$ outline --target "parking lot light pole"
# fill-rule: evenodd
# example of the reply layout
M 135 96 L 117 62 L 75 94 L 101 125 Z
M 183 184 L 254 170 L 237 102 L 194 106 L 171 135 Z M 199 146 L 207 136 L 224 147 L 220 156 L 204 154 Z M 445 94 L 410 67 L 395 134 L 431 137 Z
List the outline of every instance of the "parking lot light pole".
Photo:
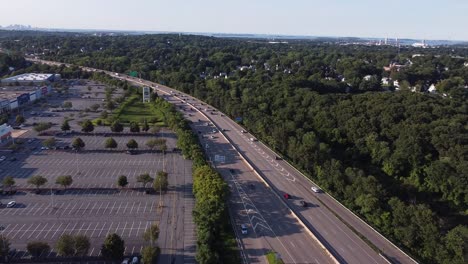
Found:
M 50 187 L 51 197 L 51 208 L 54 208 L 54 202 L 53 197 L 54 193 L 53 192 L 52 187 Z
M 159 184 L 160 185 L 159 188 L 160 190 L 159 191 L 160 195 L 159 200 L 159 207 L 162 208 L 163 206 L 162 193 L 161 178 Z M 165 172 L 165 153 L 163 150 L 163 172 Z

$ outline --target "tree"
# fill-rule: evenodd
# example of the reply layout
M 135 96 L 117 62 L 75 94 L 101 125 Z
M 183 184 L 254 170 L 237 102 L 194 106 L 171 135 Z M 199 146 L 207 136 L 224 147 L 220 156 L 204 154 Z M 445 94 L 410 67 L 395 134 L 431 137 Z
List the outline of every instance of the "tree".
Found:
M 64 234 L 60 236 L 60 237 L 57 241 L 56 246 L 57 254 L 61 256 L 70 257 L 68 256 L 73 256 L 75 252 L 74 245 L 74 238 L 72 235 L 68 234 Z
M 107 119 L 108 117 L 108 112 L 107 111 L 103 111 L 100 116 L 102 119 Z
M 138 123 L 136 122 L 131 122 L 130 125 L 130 131 L 134 133 L 136 133 L 140 132 L 140 128 Z
M 141 129 L 143 130 L 141 131 L 148 132 L 150 128 L 148 123 L 146 119 L 144 121 Z
M 138 144 L 134 139 L 130 139 L 127 143 L 127 145 L 126 143 L 127 148 L 134 150 L 132 149 L 136 149 L 138 148 Z
M 0 260 L 3 259 L 4 259 L 6 263 L 6 258 L 7 258 L 10 251 L 10 243 L 7 237 L 3 235 L 0 235 Z
M 146 146 L 149 148 L 150 148 L 151 151 L 156 147 L 158 143 L 157 139 L 150 139 L 146 142 Z
M 139 175 L 137 178 L 137 182 L 139 182 L 143 184 L 143 188 L 146 188 L 146 185 L 154 180 L 148 173 L 146 173 Z
M 144 246 L 141 252 L 141 257 L 142 263 L 147 264 L 152 264 L 156 263 L 159 253 L 159 249 L 158 247 L 148 246 Z
M 48 252 L 49 253 L 51 249 L 49 245 L 45 242 L 37 241 L 31 241 L 33 242 L 28 242 L 27 246 L 27 250 L 30 255 L 34 258 L 38 258 L 41 256 L 46 256 Z
M 94 126 L 92 122 L 90 120 L 86 120 L 81 124 L 82 128 L 81 130 L 86 133 L 92 132 L 94 130 Z
M 50 128 L 53 125 L 50 123 L 42 122 L 35 125 L 34 125 L 33 129 L 37 132 L 39 133 L 44 131 Z
M 113 122 L 110 127 L 111 131 L 114 132 L 119 133 L 123 131 L 124 129 L 123 125 L 118 121 L 120 120 L 117 120 Z
M 51 148 L 55 146 L 56 145 L 56 141 L 54 137 L 49 137 L 51 138 L 48 138 L 42 142 L 43 146 L 48 147 L 46 148 Z
M 100 105 L 98 104 L 94 104 L 90 106 L 90 109 L 94 111 L 97 111 L 100 107 Z
M 167 191 L 168 185 L 168 173 L 163 171 L 159 171 L 157 174 L 155 181 L 154 179 L 153 187 L 155 191 Z
M 20 115 L 17 115 L 15 119 L 15 122 L 18 124 L 22 124 L 26 121 L 25 120 L 24 116 Z
M 70 175 L 63 175 L 56 178 L 56 184 L 58 184 L 66 188 L 72 184 L 73 182 L 72 176 Z
M 62 124 L 61 126 L 61 130 L 64 132 L 69 131 L 71 128 L 69 124 L 69 121 L 66 119 L 65 119 Z
M 105 105 L 107 110 L 113 110 L 115 107 L 115 103 L 111 100 L 107 100 L 106 105 Z
M 63 103 L 62 107 L 68 109 L 72 108 L 73 106 L 72 102 L 68 101 L 67 101 Z
M 85 147 L 85 144 L 81 138 L 78 137 L 76 138 L 72 141 L 72 147 L 76 149 L 76 150 L 80 150 Z
M 119 187 L 123 188 L 127 186 L 128 184 L 128 180 L 126 176 L 124 175 L 120 175 L 122 176 L 119 176 L 117 183 Z
M 74 238 L 74 248 L 75 252 L 74 255 L 77 256 L 85 256 L 87 255 L 90 248 L 90 241 L 88 237 L 84 235 L 76 235 Z
M 157 223 L 154 223 L 144 232 L 143 237 L 146 240 L 144 241 L 149 241 L 151 244 L 152 247 L 158 238 L 160 231 Z
M 121 237 L 114 233 L 113 234 L 109 234 L 106 238 L 101 248 L 101 251 L 104 258 L 108 260 L 115 261 L 120 261 L 123 257 L 124 252 L 125 248 L 125 244 Z
M 11 191 L 11 188 L 15 185 L 15 181 L 13 177 L 12 176 L 8 176 L 4 178 L 2 182 L 3 186 L 10 189 Z
M 152 125 L 154 126 L 152 127 L 150 132 L 153 134 L 156 134 L 160 132 L 160 127 L 156 125 Z
M 37 190 L 39 190 L 39 187 L 46 184 L 48 180 L 45 177 L 38 175 L 34 176 L 31 176 L 27 181 L 27 183 L 32 185 L 36 186 Z
M 112 138 L 107 138 L 105 141 L 105 148 L 113 149 L 117 148 L 118 145 L 116 141 L 111 137 Z

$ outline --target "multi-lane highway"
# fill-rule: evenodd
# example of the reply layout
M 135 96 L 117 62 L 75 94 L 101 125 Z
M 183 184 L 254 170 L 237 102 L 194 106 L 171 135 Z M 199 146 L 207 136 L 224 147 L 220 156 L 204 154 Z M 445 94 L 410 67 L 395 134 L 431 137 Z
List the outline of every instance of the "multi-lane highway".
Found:
M 285 161 L 274 159 L 278 155 L 260 142 L 250 140 L 252 135 L 241 132 L 244 128 L 218 111 L 213 116 L 212 111 L 206 111 L 205 108 L 213 108 L 194 98 L 178 92 L 180 96 L 170 95 L 173 89 L 146 81 L 107 72 L 113 76 L 143 85 L 148 85 L 166 94 L 169 101 L 189 108 L 194 106 L 197 110 L 187 117 L 194 122 L 194 130 L 204 126 L 198 120 L 210 119 L 214 127 L 200 129 L 200 133 L 206 135 L 203 142 L 215 164 L 230 185 L 232 193 L 231 208 L 235 216 L 236 223 L 248 223 L 252 233 L 244 237 L 240 235 L 248 262 L 265 261 L 257 257 L 272 248 L 279 253 L 287 263 L 310 262 L 322 263 L 329 262 L 334 258 L 326 258 L 326 254 L 320 246 L 325 246 L 335 259 L 342 263 L 390 263 L 416 263 L 411 258 L 329 195 L 323 192 L 315 193 L 311 191 L 311 187 L 316 185 Z M 362 240 L 356 233 L 361 234 L 387 257 L 383 257 Z M 305 207 L 300 206 L 299 201 L 306 201 L 311 206 Z M 214 128 L 218 131 L 215 136 L 206 133 Z M 289 200 L 283 198 L 284 192 L 292 196 Z M 314 242 L 313 237 L 318 238 L 321 243 Z M 224 162 L 219 162 L 220 157 L 225 157 Z M 310 231 L 315 235 L 308 235 Z M 184 103 L 181 99 L 188 100 Z M 95 70 L 89 68 L 84 70 Z M 239 231 L 238 226 L 234 227 Z

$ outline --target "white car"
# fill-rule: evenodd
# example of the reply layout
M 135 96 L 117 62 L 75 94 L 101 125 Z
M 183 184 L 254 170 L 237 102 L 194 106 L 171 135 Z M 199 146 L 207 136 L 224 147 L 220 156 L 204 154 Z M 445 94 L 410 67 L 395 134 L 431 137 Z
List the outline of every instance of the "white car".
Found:
M 4 161 L 6 158 L 6 156 L 1 156 L 0 159 L 0 161 Z
M 246 131 L 245 130 L 241 130 L 241 133 L 246 133 Z
M 15 206 L 16 204 L 16 202 L 15 201 L 11 201 L 7 203 L 7 208 L 11 208 Z
M 312 189 L 311 190 L 315 193 L 319 193 L 321 190 L 318 188 L 314 186 L 310 188 Z
M 245 224 L 241 224 L 241 233 L 244 235 L 248 234 L 247 227 Z

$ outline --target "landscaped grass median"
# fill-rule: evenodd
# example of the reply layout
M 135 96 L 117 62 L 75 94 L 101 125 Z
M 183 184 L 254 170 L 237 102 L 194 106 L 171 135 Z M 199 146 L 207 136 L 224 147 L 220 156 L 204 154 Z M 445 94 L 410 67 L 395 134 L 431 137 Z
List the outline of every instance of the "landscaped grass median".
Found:
M 122 103 L 118 109 L 114 110 L 114 119 L 118 119 L 123 123 L 127 123 L 134 122 L 141 123 L 145 120 L 149 123 L 156 124 L 162 126 L 164 125 L 163 119 L 164 117 L 162 112 L 152 103 L 142 103 L 140 94 L 134 94 L 123 103 Z
M 197 137 L 192 131 L 188 123 L 184 118 L 182 114 L 176 111 L 173 105 L 167 102 L 159 98 L 153 103 L 162 113 L 168 125 L 177 135 L 177 145 L 182 151 L 183 157 L 193 160 L 193 191 L 195 198 L 194 219 L 197 229 L 197 248 L 196 259 L 199 264 L 210 263 L 241 263 L 239 251 L 233 229 L 229 221 L 229 217 L 227 207 L 228 191 L 228 187 L 219 173 L 208 165 Z

